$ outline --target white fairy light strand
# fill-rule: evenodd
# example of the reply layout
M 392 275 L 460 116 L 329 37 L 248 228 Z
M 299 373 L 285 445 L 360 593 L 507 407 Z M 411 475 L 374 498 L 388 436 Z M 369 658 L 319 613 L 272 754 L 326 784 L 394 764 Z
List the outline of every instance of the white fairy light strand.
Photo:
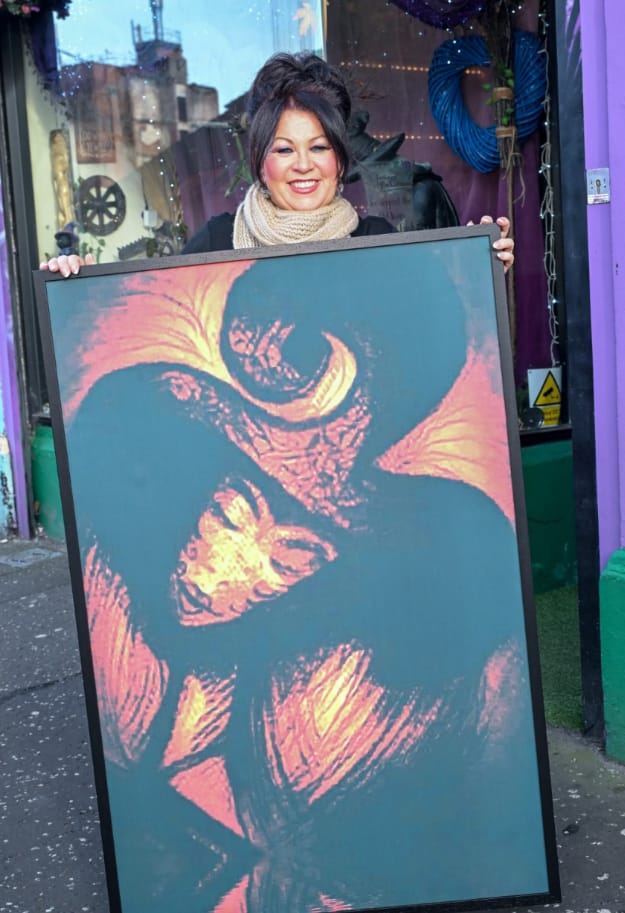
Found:
M 167 149 L 162 148 L 162 112 L 157 112 L 156 101 L 152 101 L 152 115 L 149 119 L 149 123 L 154 127 L 156 135 L 156 146 L 159 168 L 159 175 L 162 179 L 162 184 L 165 196 L 168 200 L 170 218 L 173 223 L 182 221 L 182 213 L 174 176 L 171 172 L 171 167 L 166 163 L 165 156 Z M 144 77 L 144 87 L 150 85 L 153 93 L 157 90 L 157 83 L 148 80 Z M 158 113 L 159 120 L 155 119 Z M 147 98 L 143 94 L 143 99 Z
M 551 364 L 553 368 L 557 364 L 556 353 L 559 337 L 559 323 L 556 309 L 557 303 L 556 291 L 557 285 L 557 266 L 555 254 L 555 225 L 554 196 L 552 172 L 551 113 L 551 104 L 549 78 L 549 57 L 547 47 L 547 33 L 548 25 L 544 10 L 539 13 L 542 34 L 545 40 L 545 53 L 547 72 L 547 88 L 544 105 L 545 117 L 545 140 L 541 147 L 540 164 L 539 172 L 544 178 L 544 191 L 540 211 L 540 217 L 544 222 L 544 254 L 543 261 L 547 284 Z

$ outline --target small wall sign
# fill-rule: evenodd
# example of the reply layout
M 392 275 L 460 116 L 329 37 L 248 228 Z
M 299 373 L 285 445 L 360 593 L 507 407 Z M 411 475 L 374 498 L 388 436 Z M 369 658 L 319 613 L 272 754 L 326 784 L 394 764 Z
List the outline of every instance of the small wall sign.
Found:
M 610 177 L 608 168 L 602 168 L 600 169 L 592 169 L 586 171 L 587 183 L 587 203 L 591 205 L 610 202 Z
M 531 369 L 527 370 L 530 405 L 540 409 L 543 414 L 543 426 L 557 425 L 560 419 L 562 380 L 562 366 L 552 366 L 551 368 Z

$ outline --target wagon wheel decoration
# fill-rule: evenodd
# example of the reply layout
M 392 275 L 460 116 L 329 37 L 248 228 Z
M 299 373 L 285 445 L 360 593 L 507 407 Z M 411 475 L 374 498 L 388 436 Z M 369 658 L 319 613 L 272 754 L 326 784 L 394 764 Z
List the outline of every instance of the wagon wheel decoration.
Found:
M 85 231 L 97 236 L 108 235 L 115 231 L 122 223 L 126 214 L 126 198 L 119 185 L 110 178 L 104 175 L 94 175 L 83 180 L 80 184 L 78 191 L 78 199 L 82 226 Z

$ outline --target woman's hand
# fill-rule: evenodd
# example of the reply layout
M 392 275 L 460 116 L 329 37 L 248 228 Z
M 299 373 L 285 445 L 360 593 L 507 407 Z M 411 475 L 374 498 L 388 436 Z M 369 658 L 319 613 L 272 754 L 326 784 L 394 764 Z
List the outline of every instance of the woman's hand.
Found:
M 91 254 L 87 254 L 85 258 L 73 254 L 71 255 L 61 255 L 40 263 L 40 269 L 52 272 L 60 272 L 62 276 L 66 278 L 72 275 L 77 275 L 81 267 L 87 265 L 94 265 L 96 261 L 95 257 Z
M 497 257 L 503 262 L 504 268 L 504 272 L 508 272 L 514 262 L 514 239 L 509 237 L 510 223 L 508 217 L 498 217 L 495 222 L 500 227 L 501 238 L 492 244 L 497 253 Z M 480 220 L 480 224 L 489 223 L 493 223 L 492 217 L 488 216 L 483 216 Z M 471 225 L 476 224 L 471 221 L 466 224 Z

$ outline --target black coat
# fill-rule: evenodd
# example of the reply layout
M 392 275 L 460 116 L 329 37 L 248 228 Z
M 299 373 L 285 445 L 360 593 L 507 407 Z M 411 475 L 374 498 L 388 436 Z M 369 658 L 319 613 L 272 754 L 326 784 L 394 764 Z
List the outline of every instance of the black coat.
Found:
M 181 254 L 202 253 L 233 249 L 233 241 L 232 237 L 234 220 L 234 214 L 226 212 L 212 218 L 190 238 L 182 250 Z M 369 216 L 360 220 L 351 237 L 358 237 L 391 233 L 395 231 L 393 227 L 386 219 L 376 216 Z

